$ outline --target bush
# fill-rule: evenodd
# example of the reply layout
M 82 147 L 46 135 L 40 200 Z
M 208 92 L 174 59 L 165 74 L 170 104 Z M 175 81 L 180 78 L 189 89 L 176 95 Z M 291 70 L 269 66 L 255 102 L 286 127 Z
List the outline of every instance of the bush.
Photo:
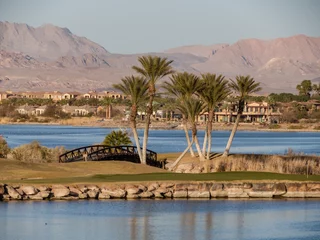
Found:
M 279 129 L 282 127 L 278 124 L 271 124 L 270 126 L 269 124 L 269 129 Z
M 302 125 L 291 125 L 287 128 L 289 129 L 293 129 L 291 130 L 298 129 L 302 129 L 306 128 Z
M 40 145 L 38 141 L 34 141 L 29 144 L 22 145 L 13 149 L 8 157 L 8 158 L 24 162 L 42 163 L 45 162 L 57 162 L 59 159 L 59 155 L 60 155 L 65 152 L 65 147 L 48 148 Z
M 7 157 L 7 155 L 10 151 L 10 149 L 5 139 L 1 136 L 0 137 L 0 157 L 3 158 Z
M 132 145 L 132 142 L 127 132 L 125 131 L 120 130 L 116 131 L 113 131 L 107 135 L 102 143 L 102 144 L 110 146 L 115 146 L 128 145 Z

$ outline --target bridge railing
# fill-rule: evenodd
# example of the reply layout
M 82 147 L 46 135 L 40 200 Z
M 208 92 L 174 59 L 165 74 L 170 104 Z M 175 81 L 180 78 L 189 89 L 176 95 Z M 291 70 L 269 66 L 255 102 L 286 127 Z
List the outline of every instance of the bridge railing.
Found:
M 133 146 L 117 146 L 95 145 L 90 145 L 92 146 L 87 146 L 71 150 L 59 156 L 59 162 L 62 163 L 80 161 L 96 161 L 117 160 L 124 160 L 132 162 L 139 163 L 140 159 L 138 154 L 137 147 Z M 153 151 L 147 149 L 146 160 L 148 165 L 159 167 L 163 167 L 163 163 L 161 161 L 157 161 L 157 153 Z

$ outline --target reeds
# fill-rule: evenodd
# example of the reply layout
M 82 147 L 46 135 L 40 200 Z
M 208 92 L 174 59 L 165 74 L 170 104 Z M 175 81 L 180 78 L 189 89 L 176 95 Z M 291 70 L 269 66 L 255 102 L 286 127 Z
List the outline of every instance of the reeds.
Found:
M 232 155 L 228 157 L 221 157 L 213 159 L 210 167 L 212 172 L 237 171 L 246 171 L 269 172 L 289 174 L 297 174 L 320 175 L 320 157 L 316 156 L 311 156 L 296 154 L 292 154 L 288 151 L 289 155 L 273 155 L 251 154 L 242 154 Z

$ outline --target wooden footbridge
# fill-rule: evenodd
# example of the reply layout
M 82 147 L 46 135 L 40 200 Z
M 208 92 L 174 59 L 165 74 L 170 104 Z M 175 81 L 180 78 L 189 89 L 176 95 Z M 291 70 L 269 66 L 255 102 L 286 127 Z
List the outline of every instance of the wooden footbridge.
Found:
M 63 154 L 59 156 L 59 162 L 62 163 L 81 161 L 100 161 L 117 160 L 128 161 L 136 163 L 140 163 L 140 159 L 137 150 L 136 146 L 117 146 L 95 145 L 90 145 L 92 146 L 87 146 L 74 149 Z M 163 167 L 163 162 L 157 160 L 157 153 L 147 149 L 146 161 L 148 165 L 158 167 Z

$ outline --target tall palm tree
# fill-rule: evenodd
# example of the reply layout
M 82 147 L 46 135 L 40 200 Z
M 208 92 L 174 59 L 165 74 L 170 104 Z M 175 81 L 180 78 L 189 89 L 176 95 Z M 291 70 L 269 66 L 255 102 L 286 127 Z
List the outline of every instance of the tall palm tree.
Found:
M 188 99 L 185 99 L 184 103 L 182 103 L 182 108 L 181 106 L 182 112 L 187 112 L 188 120 L 191 126 L 192 138 L 192 140 L 194 143 L 198 152 L 199 157 L 200 161 L 204 161 L 205 159 L 200 148 L 200 146 L 197 135 L 197 125 L 196 127 L 198 117 L 203 111 L 205 107 L 205 105 L 200 99 L 193 97 L 192 97 Z
M 212 126 L 215 108 L 216 108 L 217 104 L 225 100 L 230 93 L 230 91 L 228 88 L 228 80 L 224 80 L 224 76 L 208 73 L 206 74 L 202 74 L 202 83 L 203 87 L 199 93 L 202 100 L 205 104 L 208 111 L 208 120 L 206 126 L 205 138 L 203 146 L 204 151 L 208 142 L 208 146 L 206 158 L 209 159 L 211 150 L 212 138 Z
M 241 115 L 242 115 L 244 108 L 245 102 L 250 95 L 251 94 L 257 92 L 261 90 L 260 83 L 255 82 L 255 81 L 251 76 L 247 75 L 248 76 L 236 76 L 236 81 L 232 80 L 229 86 L 234 92 L 237 96 L 237 117 L 231 133 L 224 152 L 222 156 L 228 156 L 234 136 L 237 130 L 237 128 L 239 124 Z
M 171 82 L 164 82 L 163 88 L 166 89 L 169 94 L 172 95 L 177 98 L 177 102 L 183 102 L 186 100 L 184 99 L 189 99 L 202 88 L 200 80 L 200 78 L 195 75 L 191 73 L 184 72 L 182 73 L 177 73 L 171 76 L 170 79 Z M 188 145 L 191 143 L 188 132 L 187 119 L 187 114 L 186 112 L 182 112 L 182 119 L 183 127 L 187 141 Z M 190 150 L 191 156 L 195 156 L 194 152 L 193 151 L 191 147 Z
M 137 113 L 139 106 L 146 103 L 147 102 L 148 94 L 147 96 L 148 86 L 147 81 L 145 78 L 136 76 L 128 76 L 121 79 L 122 83 L 118 84 L 114 84 L 113 87 L 119 90 L 126 95 L 130 96 L 130 103 L 131 107 L 130 118 L 130 126 L 132 130 L 137 149 L 140 159 L 141 163 L 146 164 L 146 161 L 143 160 L 142 155 L 140 144 L 137 132 L 136 121 Z
M 158 80 L 164 77 L 173 73 L 174 72 L 171 66 L 172 60 L 167 60 L 167 58 L 163 58 L 156 56 L 148 56 L 144 56 L 137 58 L 141 66 L 134 66 L 131 68 L 141 75 L 147 80 L 148 88 L 148 96 L 149 96 L 146 114 L 144 134 L 143 141 L 143 145 L 142 156 L 143 162 L 146 162 L 146 153 L 148 138 L 150 123 L 150 119 L 153 112 L 153 108 L 152 104 L 156 93 L 156 89 L 155 85 Z

